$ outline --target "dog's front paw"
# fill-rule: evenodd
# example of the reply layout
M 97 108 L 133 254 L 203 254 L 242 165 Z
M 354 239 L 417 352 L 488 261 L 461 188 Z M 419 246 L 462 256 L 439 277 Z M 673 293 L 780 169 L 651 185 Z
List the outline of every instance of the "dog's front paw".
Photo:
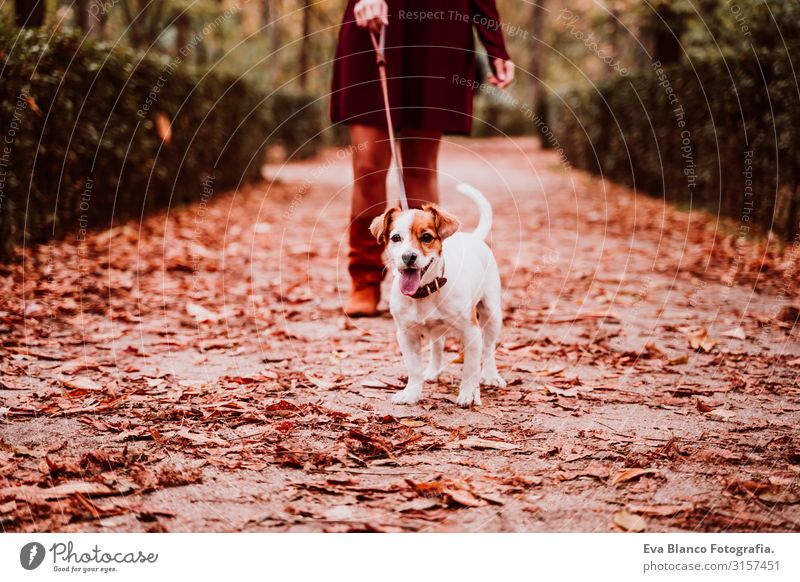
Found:
M 416 404 L 420 400 L 421 396 L 421 390 L 418 390 L 406 388 L 393 396 L 392 401 L 394 404 L 405 405 L 409 405 Z
M 472 405 L 481 406 L 480 390 L 479 387 L 467 388 L 462 386 L 456 401 L 457 405 L 464 408 L 469 407 Z
M 481 373 L 480 383 L 487 386 L 492 386 L 500 388 L 505 388 L 507 385 L 505 381 L 499 374 L 496 369 L 493 371 L 485 371 Z

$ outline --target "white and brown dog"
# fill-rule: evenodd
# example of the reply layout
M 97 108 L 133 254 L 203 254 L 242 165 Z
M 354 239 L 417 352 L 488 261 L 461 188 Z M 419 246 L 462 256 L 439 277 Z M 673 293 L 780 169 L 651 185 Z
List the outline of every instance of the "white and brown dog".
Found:
M 506 384 L 498 373 L 495 360 L 496 342 L 502 325 L 501 284 L 495 259 L 485 240 L 491 228 L 492 208 L 482 193 L 470 186 L 461 183 L 456 189 L 477 203 L 480 213 L 479 224 L 473 233 L 459 233 L 460 221 L 434 204 L 425 205 L 422 209 L 403 211 L 396 207 L 389 209 L 371 223 L 371 233 L 385 245 L 394 274 L 389 307 L 397 326 L 397 337 L 408 373 L 408 382 L 404 390 L 393 397 L 395 404 L 414 404 L 422 397 L 423 381 L 436 381 L 443 368 L 443 353 L 445 337 L 448 333 L 457 333 L 462 341 L 464 356 L 463 372 L 457 404 L 463 407 L 481 404 L 480 384 L 502 387 Z M 424 373 L 422 358 L 422 334 L 430 340 L 430 361 Z

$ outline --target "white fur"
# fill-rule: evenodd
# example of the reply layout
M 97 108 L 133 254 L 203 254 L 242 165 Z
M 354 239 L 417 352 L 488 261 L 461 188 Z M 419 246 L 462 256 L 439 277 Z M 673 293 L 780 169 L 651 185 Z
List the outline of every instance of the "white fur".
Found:
M 397 337 L 408 373 L 408 382 L 404 390 L 394 396 L 393 402 L 397 404 L 414 404 L 422 397 L 423 381 L 436 381 L 444 366 L 443 357 L 444 339 L 447 334 L 456 334 L 462 341 L 464 356 L 463 372 L 457 403 L 461 407 L 481 404 L 480 384 L 502 387 L 506 385 L 497 370 L 495 359 L 496 342 L 502 325 L 501 286 L 497 265 L 492 253 L 484 239 L 491 229 L 492 213 L 490 204 L 478 190 L 462 183 L 457 189 L 477 203 L 480 213 L 479 225 L 473 233 L 458 232 L 443 240 L 441 256 L 419 256 L 417 266 L 422 268 L 431 263 L 421 282 L 422 286 L 441 276 L 448 278 L 445 286 L 425 298 L 416 299 L 403 295 L 399 285 L 399 269 L 403 267 L 402 254 L 412 248 L 410 229 L 416 210 L 403 212 L 393 220 L 387 240 L 397 233 L 402 237 L 402 242 L 389 242 L 387 249 L 394 275 L 390 300 L 390 309 L 397 326 Z M 430 340 L 430 358 L 427 368 L 423 368 L 422 334 Z M 475 325 L 473 312 L 477 305 L 479 325 Z

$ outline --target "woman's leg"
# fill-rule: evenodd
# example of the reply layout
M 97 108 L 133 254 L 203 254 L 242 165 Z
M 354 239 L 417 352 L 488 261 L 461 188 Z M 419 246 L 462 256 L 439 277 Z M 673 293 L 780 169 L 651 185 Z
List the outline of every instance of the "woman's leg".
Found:
M 363 125 L 350 125 L 350 132 L 354 175 L 349 234 L 349 272 L 352 282 L 352 289 L 344 312 L 351 317 L 373 316 L 378 314 L 377 307 L 380 297 L 380 287 L 384 268 L 381 257 L 383 248 L 370 233 L 369 228 L 371 221 L 386 209 L 386 179 L 391 157 L 391 152 L 387 131 L 380 128 Z
M 438 131 L 417 129 L 404 129 L 400 142 L 404 181 L 410 207 L 418 207 L 427 202 L 438 203 L 439 199 L 437 165 L 439 147 L 442 133 Z

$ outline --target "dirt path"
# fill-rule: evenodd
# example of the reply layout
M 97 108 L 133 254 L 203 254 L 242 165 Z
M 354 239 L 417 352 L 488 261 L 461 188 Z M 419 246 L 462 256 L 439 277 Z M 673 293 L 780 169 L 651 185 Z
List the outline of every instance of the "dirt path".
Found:
M 477 212 L 452 189 L 461 180 L 483 189 L 496 208 L 492 243 L 503 276 L 506 320 L 497 362 L 510 387 L 483 390 L 483 407 L 465 411 L 454 407 L 460 364 L 452 363 L 418 406 L 398 408 L 388 401 L 404 377 L 390 317 L 348 322 L 339 313 L 347 286 L 343 244 L 350 174 L 348 156 L 334 150 L 317 160 L 267 169 L 278 181 L 235 194 L 216 194 L 205 202 L 90 236 L 86 242 L 64 241 L 27 253 L 25 263 L 1 267 L 0 332 L 0 523 L 5 531 L 427 531 L 800 530 L 799 346 L 786 294 L 796 288 L 796 264 L 769 246 L 736 240 L 736 224 L 670 210 L 659 202 L 563 168 L 555 154 L 538 150 L 533 140 L 451 140 L 443 150 L 442 179 L 444 204 L 473 225 Z M 448 343 L 449 359 L 456 359 L 459 346 Z

